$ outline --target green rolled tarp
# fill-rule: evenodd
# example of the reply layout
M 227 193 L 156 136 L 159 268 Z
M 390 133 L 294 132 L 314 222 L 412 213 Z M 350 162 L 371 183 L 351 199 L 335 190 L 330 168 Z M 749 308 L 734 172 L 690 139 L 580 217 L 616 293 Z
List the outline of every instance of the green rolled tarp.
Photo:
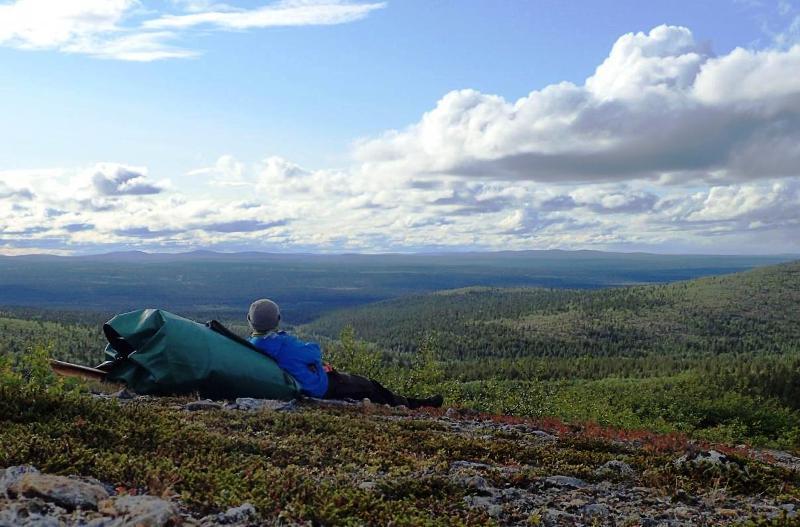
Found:
M 109 361 L 98 367 L 106 371 L 108 380 L 124 383 L 136 393 L 158 395 L 199 393 L 203 396 L 218 399 L 245 397 L 289 400 L 299 396 L 299 389 L 295 380 L 280 368 L 274 360 L 254 349 L 248 342 L 233 335 L 216 322 L 201 324 L 159 309 L 144 309 L 115 316 L 102 327 L 109 342 L 105 352 Z

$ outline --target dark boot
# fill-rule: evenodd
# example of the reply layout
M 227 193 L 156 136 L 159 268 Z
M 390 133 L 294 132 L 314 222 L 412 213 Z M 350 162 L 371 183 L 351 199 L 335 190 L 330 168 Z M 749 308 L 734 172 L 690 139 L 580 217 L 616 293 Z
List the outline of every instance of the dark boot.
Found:
M 442 395 L 438 394 L 431 397 L 426 398 L 422 399 L 408 398 L 408 407 L 411 409 L 416 409 L 422 407 L 431 407 L 438 408 L 442 406 L 444 400 Z

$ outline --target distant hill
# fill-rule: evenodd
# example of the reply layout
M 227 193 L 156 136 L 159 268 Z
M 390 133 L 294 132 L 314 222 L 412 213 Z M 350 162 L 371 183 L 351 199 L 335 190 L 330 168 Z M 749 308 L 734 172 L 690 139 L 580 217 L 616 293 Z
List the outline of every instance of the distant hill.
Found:
M 302 328 L 307 333 L 336 337 L 345 326 L 352 326 L 358 337 L 397 352 L 413 352 L 423 336 L 433 334 L 444 359 L 479 362 L 483 372 L 494 372 L 508 378 L 525 372 L 513 371 L 519 364 L 505 364 L 506 371 L 493 370 L 487 361 L 494 359 L 517 359 L 523 357 L 641 357 L 647 355 L 691 357 L 701 354 L 740 353 L 781 353 L 800 350 L 800 261 L 735 274 L 709 277 L 663 285 L 649 285 L 588 291 L 529 288 L 466 288 L 396 299 L 328 314 Z
M 160 307 L 198 316 L 240 320 L 252 299 L 268 296 L 281 302 L 288 323 L 304 323 L 332 310 L 413 294 L 471 286 L 509 287 L 534 286 L 561 288 L 597 288 L 630 284 L 668 282 L 715 274 L 729 273 L 790 260 L 790 256 L 733 256 L 628 254 L 591 251 L 540 251 L 469 253 L 357 255 L 238 253 L 232 254 L 203 251 L 175 254 L 155 254 L 133 251 L 89 256 L 65 257 L 44 255 L 0 257 L 0 305 L 111 312 L 147 307 Z

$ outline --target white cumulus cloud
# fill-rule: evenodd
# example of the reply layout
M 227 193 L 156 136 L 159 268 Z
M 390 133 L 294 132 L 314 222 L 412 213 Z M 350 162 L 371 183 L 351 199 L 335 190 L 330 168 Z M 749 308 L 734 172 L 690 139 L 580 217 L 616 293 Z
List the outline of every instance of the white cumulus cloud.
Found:
M 149 195 L 161 193 L 162 187 L 149 181 L 147 177 L 147 170 L 143 168 L 135 168 L 112 164 L 100 164 L 92 177 L 92 185 L 99 195 L 104 196 Z
M 357 144 L 356 155 L 372 173 L 389 177 L 432 174 L 491 179 L 572 183 L 584 181 L 615 181 L 645 179 L 666 181 L 707 180 L 740 180 L 789 176 L 800 160 L 796 146 L 800 141 L 800 46 L 756 52 L 739 49 L 718 58 L 696 42 L 688 28 L 659 26 L 647 33 L 624 34 L 613 46 L 608 57 L 581 86 L 565 83 L 550 85 L 513 102 L 497 96 L 466 89 L 448 93 L 415 124 Z

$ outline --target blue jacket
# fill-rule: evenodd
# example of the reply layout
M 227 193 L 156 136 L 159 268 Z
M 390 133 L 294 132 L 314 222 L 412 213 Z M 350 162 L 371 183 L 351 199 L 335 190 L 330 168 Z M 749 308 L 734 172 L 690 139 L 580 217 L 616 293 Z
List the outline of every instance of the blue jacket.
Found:
M 328 387 L 328 377 L 323 365 L 321 349 L 317 343 L 310 342 L 306 343 L 283 331 L 262 336 L 253 336 L 250 340 L 259 350 L 275 360 L 282 369 L 286 371 L 296 379 L 303 393 L 315 397 L 323 397 Z

